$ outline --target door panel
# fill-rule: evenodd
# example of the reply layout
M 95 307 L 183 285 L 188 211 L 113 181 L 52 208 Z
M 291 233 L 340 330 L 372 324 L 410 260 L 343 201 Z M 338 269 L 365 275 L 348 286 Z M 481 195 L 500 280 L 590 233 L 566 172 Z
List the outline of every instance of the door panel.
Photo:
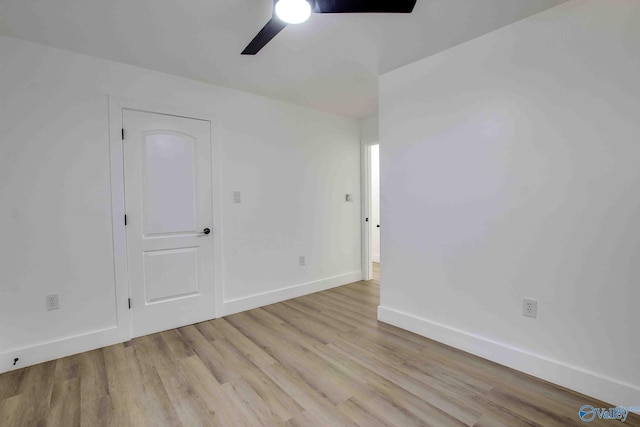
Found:
M 149 304 L 164 301 L 181 297 L 198 295 L 197 261 L 198 253 L 198 248 L 184 248 L 169 250 L 151 251 L 145 252 L 144 257 L 145 302 Z
M 143 184 L 145 228 L 145 235 L 185 232 L 196 232 L 196 155 L 195 150 L 197 141 L 191 136 L 173 133 L 167 131 L 163 132 L 154 131 L 143 134 Z
M 214 318 L 213 234 L 202 234 L 202 230 L 212 227 L 212 192 L 211 181 L 212 171 L 210 122 L 153 113 L 123 110 L 125 170 L 125 203 L 128 223 L 126 229 L 130 295 L 131 299 L 132 336 L 136 337 Z

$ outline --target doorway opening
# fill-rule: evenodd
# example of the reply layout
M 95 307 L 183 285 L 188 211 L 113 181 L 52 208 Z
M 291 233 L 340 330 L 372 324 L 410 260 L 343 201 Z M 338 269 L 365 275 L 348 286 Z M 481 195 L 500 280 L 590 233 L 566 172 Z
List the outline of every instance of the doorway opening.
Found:
M 381 247 L 380 190 L 380 165 L 379 144 L 376 142 L 364 146 L 363 154 L 364 210 L 365 220 L 363 234 L 363 266 L 364 280 L 380 281 Z
M 218 233 L 222 230 L 220 195 L 219 147 L 215 136 L 215 117 L 183 106 L 177 107 L 140 100 L 114 98 L 109 96 L 109 129 L 114 250 L 117 327 L 117 342 L 125 342 L 132 338 L 214 318 L 224 312 L 222 281 L 221 240 Z M 169 203 L 180 197 L 180 203 Z

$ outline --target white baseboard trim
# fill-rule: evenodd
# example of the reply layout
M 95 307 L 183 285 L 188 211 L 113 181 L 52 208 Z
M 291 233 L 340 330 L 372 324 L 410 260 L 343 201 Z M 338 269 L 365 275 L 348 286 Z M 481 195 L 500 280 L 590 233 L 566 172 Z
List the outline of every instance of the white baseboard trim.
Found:
M 220 315 L 220 317 L 264 306 L 290 299 L 313 293 L 344 285 L 362 280 L 362 271 L 352 272 L 315 281 L 258 294 L 232 300 L 223 301 L 223 311 Z
M 622 381 L 615 379 L 536 354 L 457 329 L 387 307 L 378 306 L 378 320 L 409 331 L 483 358 L 536 377 L 609 403 L 615 406 L 640 406 L 640 388 Z
M 120 343 L 127 340 L 128 336 L 116 326 L 73 336 L 0 353 L 0 374 L 11 371 L 80 353 Z M 223 302 L 223 311 L 219 317 L 271 304 L 293 298 L 362 280 L 362 271 L 357 271 L 316 281 L 229 301 Z M 15 357 L 19 359 L 17 363 L 13 365 Z
M 374 254 L 376 253 L 372 254 L 372 262 L 380 263 L 381 262 L 380 259 L 380 254 Z
M 6 372 L 80 353 L 96 349 L 123 342 L 122 334 L 115 325 L 112 327 L 81 334 L 78 335 L 14 350 L 0 354 L 0 373 Z M 15 366 L 13 364 L 15 357 L 19 359 Z

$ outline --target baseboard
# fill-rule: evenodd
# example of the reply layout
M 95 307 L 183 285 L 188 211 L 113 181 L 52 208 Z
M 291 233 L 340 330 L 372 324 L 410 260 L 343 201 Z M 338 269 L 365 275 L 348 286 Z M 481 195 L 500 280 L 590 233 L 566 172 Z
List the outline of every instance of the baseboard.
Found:
M 124 342 L 128 339 L 118 327 L 114 326 L 109 328 L 93 331 L 61 339 L 0 353 L 0 374 L 64 357 Z M 357 271 L 299 285 L 289 287 L 243 298 L 224 302 L 222 316 L 263 306 L 358 281 L 362 279 L 362 271 Z M 19 359 L 17 363 L 13 365 L 15 357 Z
M 378 306 L 378 320 L 409 331 L 483 358 L 578 392 L 614 405 L 627 406 L 637 406 L 640 401 L 640 388 L 618 380 L 536 354 L 441 324 L 387 307 Z
M 78 335 L 14 350 L 0 354 L 0 373 L 23 368 L 56 359 L 96 349 L 123 342 L 122 334 L 115 325 L 112 327 L 81 334 Z M 15 357 L 19 359 L 17 363 L 13 365 Z
M 372 262 L 379 263 L 380 263 L 380 254 L 374 254 L 376 253 L 372 254 Z
M 355 282 L 362 280 L 362 271 L 352 272 L 319 280 L 263 293 L 249 296 L 232 300 L 223 301 L 223 312 L 220 316 L 224 316 L 256 308 L 313 293 Z

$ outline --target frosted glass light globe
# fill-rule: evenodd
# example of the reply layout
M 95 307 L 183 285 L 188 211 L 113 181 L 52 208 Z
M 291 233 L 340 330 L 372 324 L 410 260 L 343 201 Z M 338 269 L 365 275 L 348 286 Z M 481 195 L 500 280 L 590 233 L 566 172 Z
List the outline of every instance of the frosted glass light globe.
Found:
M 311 7 L 308 1 L 304 0 L 279 0 L 275 6 L 276 15 L 283 21 L 290 24 L 298 24 L 306 21 L 310 17 L 311 11 Z

